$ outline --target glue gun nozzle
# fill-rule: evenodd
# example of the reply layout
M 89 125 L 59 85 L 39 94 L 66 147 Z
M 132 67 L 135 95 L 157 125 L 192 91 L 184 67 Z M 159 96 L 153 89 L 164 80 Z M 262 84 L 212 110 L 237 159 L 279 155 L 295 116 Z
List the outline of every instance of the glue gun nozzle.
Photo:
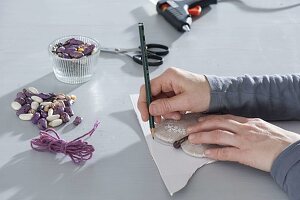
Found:
M 183 31 L 188 32 L 190 31 L 190 27 L 187 25 L 183 25 L 185 26 L 182 26 Z

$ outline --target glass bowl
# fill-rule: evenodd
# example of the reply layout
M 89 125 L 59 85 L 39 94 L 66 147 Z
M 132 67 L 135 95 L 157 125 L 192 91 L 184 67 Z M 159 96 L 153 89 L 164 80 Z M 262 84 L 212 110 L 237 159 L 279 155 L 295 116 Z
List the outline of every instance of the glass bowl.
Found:
M 48 49 L 49 54 L 52 61 L 53 69 L 55 75 L 58 80 L 66 83 L 73 84 L 77 84 L 86 82 L 90 80 L 95 72 L 96 66 L 100 52 L 100 46 L 98 41 L 94 39 L 88 37 L 77 35 L 71 35 L 69 36 L 65 36 L 57 39 L 50 43 Z M 65 42 L 71 38 L 75 38 L 75 39 L 83 41 L 85 43 L 92 44 L 96 45 L 91 55 L 80 57 L 82 58 L 64 58 L 60 57 L 55 53 L 52 52 L 56 44 Z

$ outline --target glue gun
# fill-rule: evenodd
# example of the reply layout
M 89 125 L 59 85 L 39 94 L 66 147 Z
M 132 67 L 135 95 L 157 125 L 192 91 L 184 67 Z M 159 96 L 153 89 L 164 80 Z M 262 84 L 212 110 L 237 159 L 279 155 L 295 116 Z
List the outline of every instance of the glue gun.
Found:
M 192 16 L 199 16 L 201 12 L 202 8 L 206 7 L 212 4 L 216 4 L 218 0 L 161 0 L 157 2 L 156 8 L 158 13 L 162 15 L 165 19 L 179 31 L 183 32 L 190 31 L 190 27 L 192 22 Z

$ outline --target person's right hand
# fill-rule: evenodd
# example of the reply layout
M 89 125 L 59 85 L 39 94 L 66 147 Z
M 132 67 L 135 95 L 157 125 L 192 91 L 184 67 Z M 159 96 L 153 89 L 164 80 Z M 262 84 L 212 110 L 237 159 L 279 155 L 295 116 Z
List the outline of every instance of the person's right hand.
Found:
M 151 80 L 151 92 L 153 97 L 153 101 L 150 105 L 149 110 L 150 114 L 155 117 L 155 121 L 158 122 L 160 121 L 161 117 L 178 120 L 182 117 L 180 114 L 188 111 L 193 112 L 200 112 L 207 111 L 209 107 L 210 97 L 210 88 L 209 84 L 204 75 L 195 74 L 181 69 L 175 68 L 169 68 L 163 73 L 159 76 Z M 140 90 L 140 93 L 138 101 L 138 108 L 144 121 L 147 121 L 149 117 L 146 98 L 145 86 L 143 85 Z

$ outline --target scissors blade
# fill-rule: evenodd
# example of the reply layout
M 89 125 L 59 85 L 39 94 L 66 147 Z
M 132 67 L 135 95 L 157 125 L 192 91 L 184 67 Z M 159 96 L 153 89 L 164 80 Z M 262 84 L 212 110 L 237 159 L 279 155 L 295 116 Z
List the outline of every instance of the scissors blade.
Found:
M 121 53 L 125 54 L 129 52 L 136 52 L 140 50 L 137 48 L 132 48 L 128 49 L 122 48 L 106 48 L 104 47 L 100 49 L 100 51 L 110 53 L 123 54 Z

